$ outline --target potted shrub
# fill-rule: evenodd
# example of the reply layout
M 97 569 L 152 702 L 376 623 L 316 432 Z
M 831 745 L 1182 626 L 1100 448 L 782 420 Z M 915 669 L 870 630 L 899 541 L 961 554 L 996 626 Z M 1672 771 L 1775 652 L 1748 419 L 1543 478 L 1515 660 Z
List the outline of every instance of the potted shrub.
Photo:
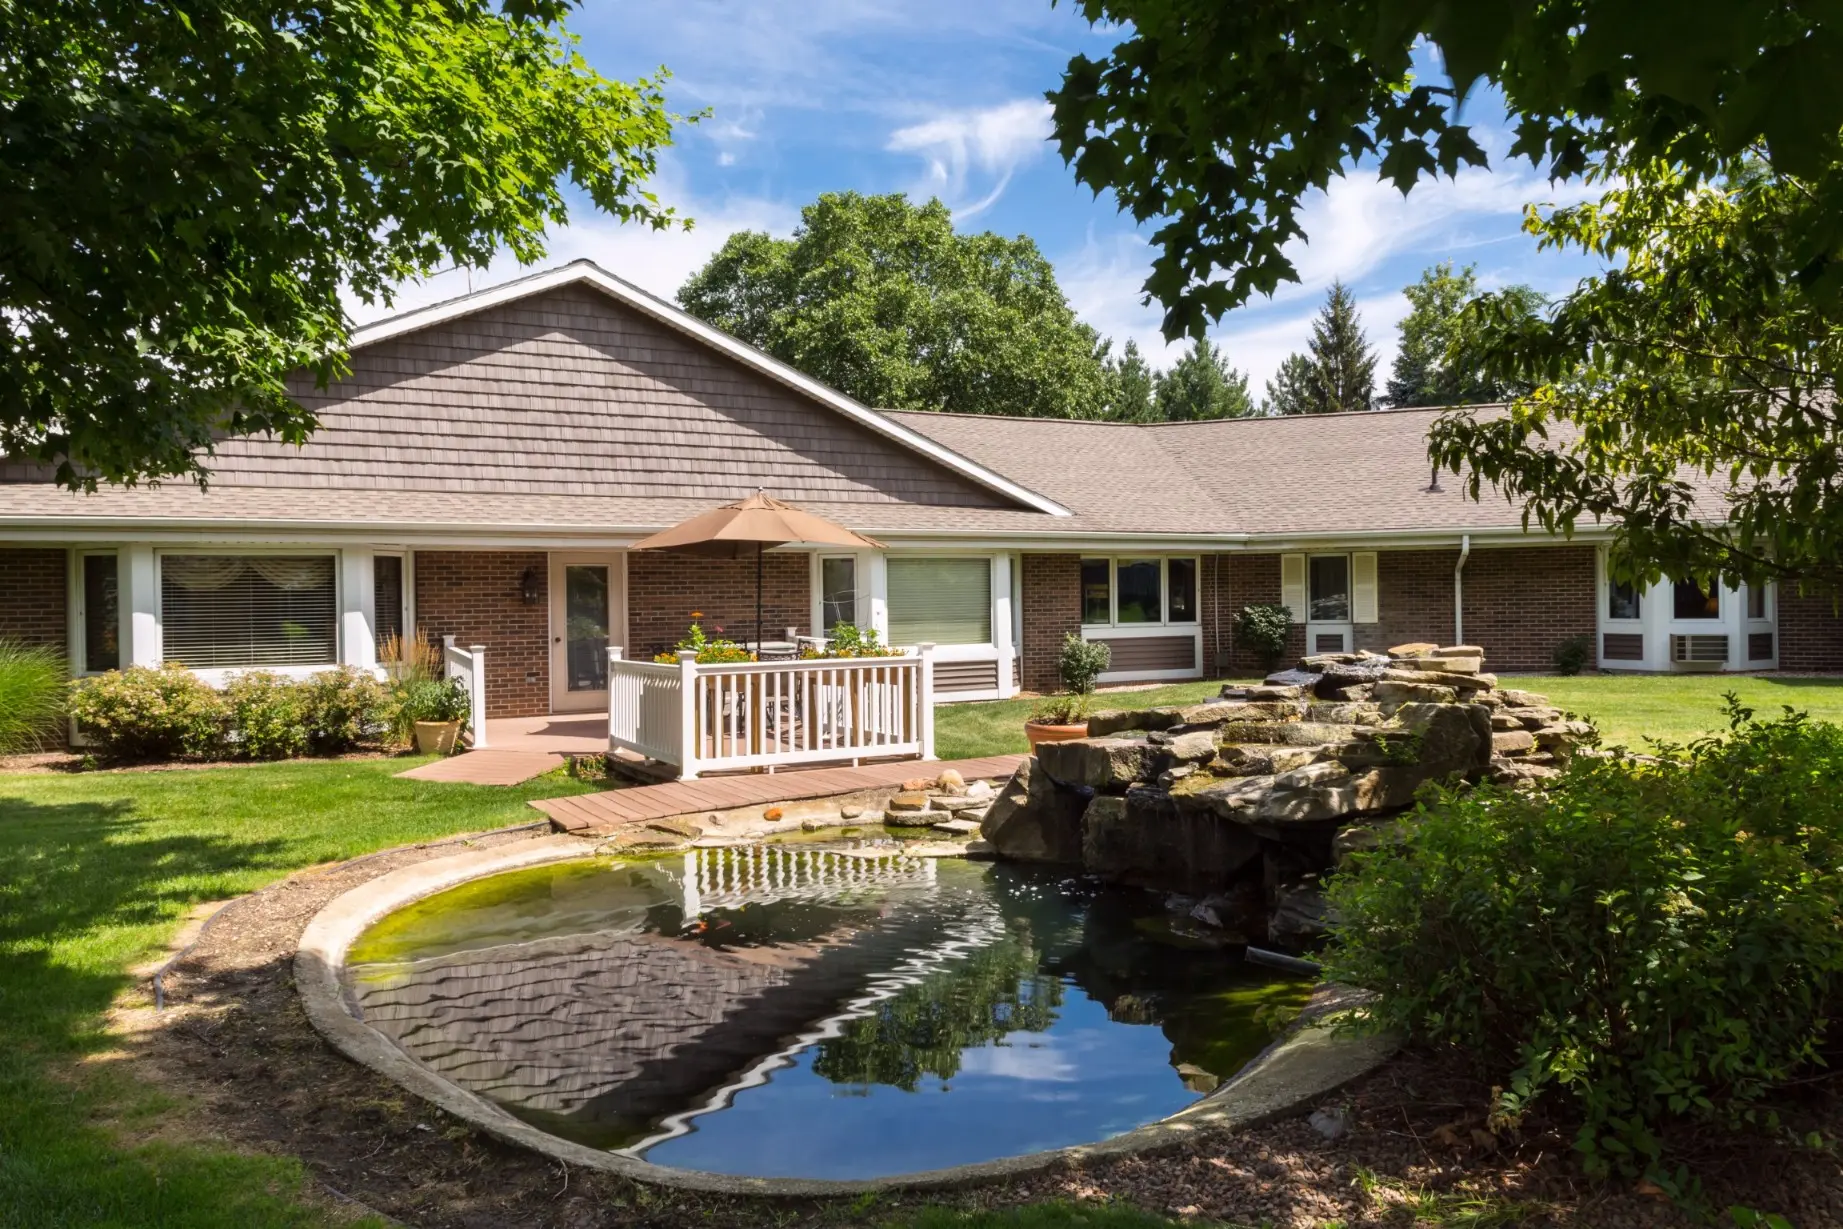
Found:
M 1068 693 L 1050 697 L 1039 704 L 1025 724 L 1026 737 L 1033 749 L 1041 743 L 1076 739 L 1087 736 L 1087 718 L 1096 681 L 1111 663 L 1111 649 L 1105 644 L 1084 641 L 1077 633 L 1066 634 L 1058 660 L 1058 670 Z
M 400 736 L 412 736 L 419 753 L 446 755 L 452 753 L 470 710 L 470 698 L 456 680 L 416 679 L 403 684 L 398 693 L 397 729 Z

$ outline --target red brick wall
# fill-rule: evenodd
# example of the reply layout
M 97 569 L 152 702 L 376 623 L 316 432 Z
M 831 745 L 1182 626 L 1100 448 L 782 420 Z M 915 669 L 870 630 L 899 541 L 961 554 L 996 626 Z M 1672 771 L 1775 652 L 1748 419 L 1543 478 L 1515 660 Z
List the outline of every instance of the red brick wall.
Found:
M 1561 546 L 1472 550 L 1464 572 L 1464 641 L 1484 648 L 1486 668 L 1493 671 L 1544 672 L 1552 669 L 1555 650 L 1564 638 L 1581 633 L 1591 638 L 1596 634 L 1595 551 L 1590 545 Z
M 486 648 L 488 717 L 541 715 L 550 711 L 549 683 L 548 556 L 543 552 L 417 552 L 414 561 L 417 625 L 433 643 L 440 644 L 442 635 L 453 634 L 462 646 L 478 644 Z M 538 602 L 526 606 L 521 595 L 523 574 L 533 568 L 538 578 Z
M 1080 556 L 1072 554 L 1062 555 L 1025 554 L 1021 556 L 1022 638 L 1022 660 L 1021 683 L 1025 690 L 1048 693 L 1061 689 L 1057 661 L 1065 634 L 1080 632 Z
M 1458 558 L 1458 550 L 1436 551 L 1378 551 L 1378 623 L 1354 625 L 1354 648 L 1381 652 L 1396 644 L 1429 640 L 1445 646 L 1453 641 L 1453 571 Z
M 1780 670 L 1817 672 L 1843 670 L 1843 597 L 1838 590 L 1826 584 L 1810 583 L 1801 590 L 1797 583 L 1781 582 L 1777 593 L 1778 661 Z
M 63 655 L 68 649 L 67 576 L 67 554 L 63 549 L 0 548 L 0 575 L 6 579 L 6 598 L 0 605 L 0 637 L 53 648 Z
M 1280 554 L 1237 554 L 1227 559 L 1222 633 L 1226 668 L 1217 672 L 1224 676 L 1256 677 L 1265 671 L 1266 663 L 1235 642 L 1234 619 L 1244 606 L 1281 602 Z M 1303 624 L 1295 622 L 1292 626 L 1287 649 L 1278 667 L 1285 668 L 1305 655 L 1305 636 Z M 1303 612 L 1294 611 L 1295 620 Z
M 1232 618 L 1234 611 L 1228 607 L 1228 589 L 1232 556 L 1218 554 L 1203 556 L 1200 564 L 1199 591 L 1199 615 L 1202 633 L 1202 668 L 1204 678 L 1216 678 L 1226 671 L 1232 634 Z
M 629 552 L 627 574 L 628 656 L 647 657 L 668 649 L 684 637 L 696 611 L 706 634 L 744 642 L 755 639 L 756 570 L 754 558 L 719 560 L 662 552 Z M 763 558 L 762 603 L 764 638 L 780 640 L 790 625 L 809 635 L 812 611 L 811 564 L 807 553 L 767 553 Z

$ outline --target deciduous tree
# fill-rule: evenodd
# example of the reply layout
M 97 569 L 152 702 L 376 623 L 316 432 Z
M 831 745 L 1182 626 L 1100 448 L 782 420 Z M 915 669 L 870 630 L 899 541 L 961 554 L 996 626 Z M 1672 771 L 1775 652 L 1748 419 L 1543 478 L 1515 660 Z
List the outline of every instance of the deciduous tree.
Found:
M 749 231 L 736 233 L 679 291 L 679 301 L 689 311 L 867 404 L 884 407 L 1049 417 L 1099 417 L 1107 411 L 1110 395 L 1102 342 L 1072 311 L 1057 284 L 1052 267 L 1029 238 L 955 233 L 949 210 L 936 199 L 917 206 L 901 194 L 874 196 L 828 192 L 803 210 L 801 224 L 789 240 Z
M 1412 308 L 1399 324 L 1400 342 L 1385 393 L 1386 401 L 1393 406 L 1437 406 L 1498 402 L 1529 392 L 1528 382 L 1495 378 L 1488 370 L 1478 334 L 1478 317 L 1465 310 L 1478 296 L 1475 266 L 1469 265 L 1456 272 L 1448 260 L 1427 269 L 1415 283 L 1402 289 Z M 1532 315 L 1543 308 L 1547 301 L 1531 287 L 1517 284 L 1496 293 L 1500 308 L 1522 315 Z
M 69 486 L 204 474 L 213 442 L 222 436 L 265 432 L 299 443 L 316 424 L 283 386 L 291 371 L 308 366 L 323 381 L 339 373 L 350 328 L 341 293 L 387 303 L 395 285 L 451 263 L 482 265 L 503 248 L 526 262 L 543 256 L 545 229 L 568 220 L 563 180 L 618 218 L 663 227 L 674 219 L 644 188 L 673 124 L 655 81 L 612 82 L 590 69 L 562 24 L 569 0 L 348 0 L 332 5 L 206 0 L 177 5 L 114 0 L 0 4 L 0 453 L 48 465 Z

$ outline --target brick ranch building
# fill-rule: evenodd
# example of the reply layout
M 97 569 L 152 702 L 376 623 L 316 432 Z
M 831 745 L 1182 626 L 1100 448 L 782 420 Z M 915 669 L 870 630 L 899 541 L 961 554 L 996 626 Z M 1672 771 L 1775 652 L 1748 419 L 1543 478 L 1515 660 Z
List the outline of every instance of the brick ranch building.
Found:
M 771 551 L 764 566 L 766 626 L 812 635 L 848 619 L 897 644 L 937 643 L 937 689 L 944 698 L 994 698 L 1056 687 L 1056 648 L 1071 631 L 1112 646 L 1110 682 L 1194 678 L 1257 671 L 1232 637 L 1232 616 L 1251 602 L 1284 602 L 1293 613 L 1292 650 L 1377 648 L 1406 639 L 1480 642 L 1497 671 L 1544 671 L 1565 639 L 1588 637 L 1592 661 L 1606 669 L 1843 669 L 1843 629 L 1829 597 L 1775 589 L 1712 592 L 1669 581 L 1637 594 L 1607 581 L 1602 534 L 1563 540 L 1522 532 L 1516 507 L 1431 481 L 1424 440 L 1435 410 L 1145 425 L 873 411 L 583 261 L 365 327 L 355 335 L 349 376 L 328 389 L 294 388 L 322 425 L 303 449 L 261 439 L 227 440 L 214 456 L 209 491 L 188 484 L 68 494 L 31 465 L 0 464 L 0 635 L 61 648 L 76 674 L 175 660 L 214 679 L 251 667 L 305 673 L 340 663 L 373 668 L 385 638 L 411 629 L 485 648 L 490 717 L 605 709 L 607 645 L 639 657 L 669 648 L 695 619 L 740 640 L 754 628 L 754 564 L 627 550 L 640 537 L 760 488 L 882 541 L 885 551 Z

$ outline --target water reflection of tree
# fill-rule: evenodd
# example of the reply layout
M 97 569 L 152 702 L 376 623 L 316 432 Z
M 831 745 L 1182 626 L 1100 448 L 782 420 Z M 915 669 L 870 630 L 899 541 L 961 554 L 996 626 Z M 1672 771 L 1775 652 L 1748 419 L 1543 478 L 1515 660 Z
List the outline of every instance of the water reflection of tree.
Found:
M 926 1075 L 948 1081 L 959 1072 L 963 1050 L 996 1041 L 1012 1033 L 1045 1031 L 1055 1020 L 1064 990 L 1058 978 L 1038 971 L 1039 956 L 1027 931 L 1014 930 L 1002 941 L 980 949 L 876 1005 L 872 1015 L 851 1022 L 839 1037 L 819 1043 L 814 1072 L 839 1084 L 882 1084 L 913 1092 Z

